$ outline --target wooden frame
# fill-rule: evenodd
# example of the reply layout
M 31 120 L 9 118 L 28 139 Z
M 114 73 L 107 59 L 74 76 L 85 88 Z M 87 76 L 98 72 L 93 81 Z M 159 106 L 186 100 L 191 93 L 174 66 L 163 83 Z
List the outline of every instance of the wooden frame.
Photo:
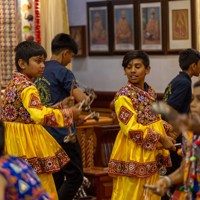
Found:
M 86 55 L 86 31 L 85 26 L 70 26 L 70 34 L 72 37 L 76 42 L 78 46 L 78 52 L 76 56 L 77 57 L 85 57 Z
M 164 39 L 166 38 L 163 24 L 163 16 L 164 2 L 161 0 L 141 0 L 139 3 L 139 16 L 140 20 L 139 28 L 140 32 L 139 37 L 139 48 L 149 53 L 164 53 L 165 47 Z
M 88 49 L 89 55 L 106 55 L 110 54 L 110 39 L 109 41 L 110 35 L 110 26 L 108 26 L 109 17 L 108 13 L 108 9 L 109 3 L 107 2 L 91 2 L 87 3 L 87 10 L 88 30 Z
M 134 50 L 135 48 L 135 33 L 134 8 L 134 4 L 132 0 L 126 0 L 122 1 L 113 1 L 112 6 L 112 20 L 113 24 L 112 33 L 112 45 L 113 53 L 116 54 L 123 54 L 128 51 L 130 50 Z
M 195 9 L 194 7 L 195 1 L 191 0 L 170 0 L 167 2 L 168 18 L 167 25 L 168 23 L 168 29 L 167 34 L 168 32 L 167 39 L 167 53 L 178 53 L 181 49 L 190 48 L 196 48 L 195 24 Z

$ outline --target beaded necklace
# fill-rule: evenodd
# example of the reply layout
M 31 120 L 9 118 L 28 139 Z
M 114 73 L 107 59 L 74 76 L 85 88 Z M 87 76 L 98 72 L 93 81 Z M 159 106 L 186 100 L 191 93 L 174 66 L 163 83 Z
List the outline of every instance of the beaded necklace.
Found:
M 183 137 L 182 148 L 183 153 L 185 156 L 185 162 L 183 180 L 183 185 L 178 189 L 183 192 L 182 193 L 179 197 L 179 199 L 184 200 L 200 200 L 200 136 L 191 132 L 187 132 L 187 138 Z

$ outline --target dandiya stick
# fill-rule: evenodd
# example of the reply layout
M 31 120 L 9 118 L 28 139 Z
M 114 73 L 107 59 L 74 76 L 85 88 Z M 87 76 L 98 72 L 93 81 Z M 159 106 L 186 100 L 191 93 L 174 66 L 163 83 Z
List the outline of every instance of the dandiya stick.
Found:
M 144 187 L 144 189 L 156 190 L 157 187 L 153 185 L 150 185 L 146 184 L 142 187 Z

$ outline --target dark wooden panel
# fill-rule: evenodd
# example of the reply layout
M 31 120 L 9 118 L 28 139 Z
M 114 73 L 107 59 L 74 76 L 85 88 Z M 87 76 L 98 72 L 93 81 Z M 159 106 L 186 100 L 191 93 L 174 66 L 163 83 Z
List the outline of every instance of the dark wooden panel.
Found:
M 110 108 L 110 104 L 113 99 L 116 92 L 112 91 L 111 92 L 103 91 L 95 91 L 95 93 L 97 96 L 97 97 L 92 104 L 92 107 L 99 108 Z
M 97 141 L 96 152 L 95 150 L 94 160 L 95 166 L 102 167 L 107 167 L 110 157 L 115 139 L 119 130 L 119 125 L 102 125 L 100 126 L 95 126 L 94 129 L 96 135 Z
M 95 167 L 94 168 L 88 169 L 84 169 L 84 175 L 88 178 L 91 183 L 91 185 L 89 189 L 87 190 L 87 194 L 91 195 L 96 197 L 97 200 L 109 200 L 111 199 L 112 191 L 112 178 L 108 176 L 107 172 L 107 168 Z
M 110 108 L 110 104 L 114 97 L 116 93 L 115 91 L 95 91 L 95 93 L 97 96 L 97 97 L 92 104 L 92 108 L 106 108 L 104 109 Z M 157 98 L 158 100 L 162 100 L 163 96 L 163 93 L 157 93 Z

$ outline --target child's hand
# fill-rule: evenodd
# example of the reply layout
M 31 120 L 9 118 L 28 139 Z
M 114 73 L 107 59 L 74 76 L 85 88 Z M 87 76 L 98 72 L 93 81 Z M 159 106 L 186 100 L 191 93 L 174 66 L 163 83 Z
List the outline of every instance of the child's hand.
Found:
M 64 108 L 69 108 L 73 106 L 74 106 L 75 102 L 75 100 L 73 96 L 68 96 L 70 97 L 66 97 L 62 102 L 63 109 Z
M 163 148 L 170 150 L 171 150 L 175 151 L 176 149 L 176 147 L 174 145 L 176 141 L 174 141 L 176 140 L 168 136 L 165 136 L 161 135 L 160 142 L 163 146 Z
M 69 96 L 71 97 L 66 97 L 65 99 L 60 102 L 56 103 L 55 105 L 51 106 L 51 108 L 58 109 L 70 108 L 70 107 L 74 106 L 74 104 L 75 100 L 73 96 Z
M 170 186 L 168 184 L 167 180 L 164 178 L 162 178 L 158 180 L 156 184 L 155 183 L 156 188 L 157 189 L 153 190 L 153 192 L 161 196 L 164 196 L 169 188 Z
M 168 136 L 176 140 L 177 139 L 180 134 L 181 136 L 181 132 L 179 132 L 171 131 L 167 133 Z

